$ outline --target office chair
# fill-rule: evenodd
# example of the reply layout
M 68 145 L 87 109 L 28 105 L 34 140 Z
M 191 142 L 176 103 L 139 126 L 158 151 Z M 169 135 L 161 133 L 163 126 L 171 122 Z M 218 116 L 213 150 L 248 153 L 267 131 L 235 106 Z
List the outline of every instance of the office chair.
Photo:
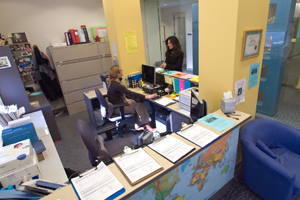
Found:
M 92 166 L 97 166 L 99 162 L 104 161 L 106 164 L 112 162 L 111 158 L 122 153 L 125 146 L 132 147 L 134 147 L 134 145 L 130 140 L 123 138 L 116 138 L 113 140 L 107 141 L 105 142 L 102 136 L 98 135 L 95 139 L 95 137 L 93 132 L 87 123 L 82 120 L 78 120 L 77 124 L 78 126 L 79 131 L 85 145 L 88 151 L 90 162 Z
M 102 79 L 103 87 L 104 89 L 108 90 L 107 85 L 107 81 L 106 80 L 108 76 L 100 75 L 101 81 Z
M 99 101 L 101 114 L 105 122 L 104 123 L 99 129 L 98 127 L 98 134 L 104 133 L 105 131 L 108 140 L 112 140 L 112 135 L 111 131 L 114 129 L 118 131 L 119 137 L 123 137 L 122 131 L 126 126 L 126 121 L 134 117 L 135 113 L 128 114 L 124 115 L 124 106 L 128 106 L 128 103 L 123 103 L 114 105 L 109 102 L 107 96 L 106 99 L 98 89 L 95 89 L 95 92 Z M 114 109 L 119 109 L 120 113 L 119 115 L 114 114 Z

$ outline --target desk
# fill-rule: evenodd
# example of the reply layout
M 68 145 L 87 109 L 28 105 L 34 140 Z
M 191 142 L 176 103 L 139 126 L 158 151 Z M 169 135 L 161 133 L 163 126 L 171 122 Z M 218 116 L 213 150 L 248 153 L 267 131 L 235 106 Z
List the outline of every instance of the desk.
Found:
M 188 122 L 190 118 L 190 116 L 185 115 L 179 112 L 181 109 L 178 102 L 167 107 L 161 105 L 155 102 L 158 100 L 153 100 L 149 99 L 147 100 L 171 111 L 170 117 L 171 125 L 171 132 L 175 132 L 179 130 L 181 126 L 181 122 Z M 90 121 L 95 128 L 96 130 L 97 128 L 97 124 L 95 119 L 94 110 L 95 107 L 99 107 L 100 105 L 94 90 L 91 90 L 91 91 L 83 93 L 87 109 L 89 115 Z M 134 92 L 140 93 L 143 92 L 142 89 L 138 88 L 127 88 L 130 90 Z M 106 95 L 108 91 L 103 88 L 99 88 L 99 91 L 103 94 L 101 95 Z M 164 96 L 170 98 L 168 94 Z
M 39 176 L 40 179 L 43 179 L 59 183 L 64 183 L 68 181 L 68 178 L 66 174 L 63 166 L 54 144 L 47 125 L 43 114 L 41 110 L 35 112 L 24 115 L 24 117 L 29 116 L 30 116 L 35 126 L 37 133 L 39 137 L 43 142 L 44 145 L 46 149 L 43 153 L 45 160 L 43 160 L 39 162 L 41 173 Z
M 160 164 L 164 169 L 164 170 L 152 176 L 133 186 L 131 186 L 114 162 L 107 166 L 124 187 L 126 191 L 116 199 L 128 199 L 132 200 L 137 199 L 174 199 L 178 198 L 187 199 L 205 199 L 209 197 L 217 198 L 217 196 L 222 195 L 230 186 L 234 173 L 236 155 L 239 132 L 239 126 L 252 117 L 248 114 L 237 111 L 235 112 L 240 115 L 240 120 L 228 119 L 238 123 L 222 132 L 219 132 L 211 128 L 197 122 L 196 123 L 220 135 L 218 139 L 212 142 L 209 146 L 202 148 L 188 141 L 174 133 L 172 135 L 177 138 L 194 147 L 195 147 L 195 150 L 175 164 L 172 163 L 159 154 L 147 147 L 143 149 Z M 71 185 L 69 185 L 43 198 L 43 200 L 58 199 L 62 200 L 73 199 L 78 199 Z M 214 113 L 220 116 L 226 117 L 220 109 Z

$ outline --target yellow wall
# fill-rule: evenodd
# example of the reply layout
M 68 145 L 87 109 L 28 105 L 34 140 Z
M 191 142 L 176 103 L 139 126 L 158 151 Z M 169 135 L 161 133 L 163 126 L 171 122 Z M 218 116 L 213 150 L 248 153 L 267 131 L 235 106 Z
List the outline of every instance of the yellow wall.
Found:
M 248 86 L 250 65 L 260 62 L 262 64 L 263 50 L 266 30 L 269 1 L 253 0 L 247 0 L 215 1 L 199 0 L 199 86 L 200 98 L 205 98 L 208 103 L 208 113 L 220 109 L 221 105 L 221 99 L 223 96 L 223 92 L 232 91 L 233 95 L 235 91 L 235 82 L 246 77 L 246 81 L 245 102 L 238 104 L 236 108 L 238 110 L 252 115 L 252 119 L 255 117 L 257 97 L 258 95 L 259 81 L 258 85 L 248 90 Z M 244 30 L 254 30 L 256 29 L 263 29 L 259 56 L 247 60 L 241 61 L 242 42 Z
M 141 64 L 145 64 L 144 38 L 143 37 L 142 21 L 140 7 L 140 0 L 103 0 L 103 4 L 106 21 L 108 32 L 109 42 L 116 42 L 117 52 L 118 56 L 117 57 L 119 64 L 124 70 L 124 75 L 137 71 L 141 71 Z M 124 32 L 128 32 L 129 31 L 135 31 L 137 36 L 138 52 L 127 54 L 124 37 Z

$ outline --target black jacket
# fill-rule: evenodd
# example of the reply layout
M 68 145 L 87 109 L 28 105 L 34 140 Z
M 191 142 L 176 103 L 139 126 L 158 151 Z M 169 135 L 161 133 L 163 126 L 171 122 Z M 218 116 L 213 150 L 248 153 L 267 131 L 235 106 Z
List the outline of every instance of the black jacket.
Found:
M 108 97 L 108 101 L 114 105 L 117 104 L 122 103 L 124 102 L 122 97 L 124 93 L 127 97 L 129 97 L 134 99 L 138 99 L 142 100 L 145 99 L 145 96 L 141 94 L 133 92 L 129 90 L 123 85 L 115 81 L 114 82 L 113 81 L 108 89 L 108 93 L 107 91 Z
M 173 57 L 171 53 L 166 56 L 166 62 L 165 60 L 166 64 L 167 64 L 165 69 L 180 71 L 182 72 L 182 67 L 184 54 L 182 51 L 177 57 Z

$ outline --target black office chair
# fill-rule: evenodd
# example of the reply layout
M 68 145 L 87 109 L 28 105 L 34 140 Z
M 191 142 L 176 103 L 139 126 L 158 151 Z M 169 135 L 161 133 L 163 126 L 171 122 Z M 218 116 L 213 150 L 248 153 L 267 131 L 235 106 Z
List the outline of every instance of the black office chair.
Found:
M 112 160 L 111 158 L 122 153 L 125 146 L 132 147 L 134 147 L 134 143 L 131 141 L 127 139 L 123 138 L 116 138 L 113 140 L 107 141 L 105 142 L 102 136 L 98 135 L 95 139 L 95 137 L 93 132 L 87 123 L 82 120 L 78 120 L 78 127 L 79 131 L 84 143 L 85 144 L 88 151 L 90 162 L 92 166 L 97 166 L 99 162 L 103 161 L 107 164 L 113 161 Z
M 108 140 L 112 140 L 112 133 L 111 131 L 115 129 L 119 135 L 119 137 L 124 137 L 122 133 L 122 132 L 126 127 L 126 123 L 128 120 L 132 120 L 132 118 L 134 118 L 135 113 L 128 114 L 124 115 L 124 106 L 128 106 L 128 103 L 123 103 L 115 105 L 114 105 L 109 102 L 107 97 L 105 98 L 100 91 L 96 87 L 95 92 L 96 94 L 100 104 L 100 111 L 104 121 L 104 124 L 99 128 L 98 129 L 98 134 L 104 133 L 105 131 Z M 119 109 L 120 113 L 119 115 L 114 114 L 114 109 Z
M 100 74 L 101 81 L 102 79 L 103 87 L 103 88 L 107 90 L 108 89 L 107 85 L 107 81 L 106 81 L 108 76 L 106 75 L 107 76 L 101 75 Z

